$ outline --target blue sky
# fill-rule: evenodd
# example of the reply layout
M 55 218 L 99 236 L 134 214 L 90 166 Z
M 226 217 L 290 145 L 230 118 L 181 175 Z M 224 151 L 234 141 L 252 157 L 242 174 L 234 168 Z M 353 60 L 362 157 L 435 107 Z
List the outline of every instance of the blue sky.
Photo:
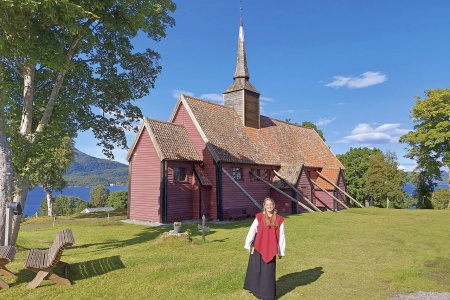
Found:
M 179 0 L 174 16 L 177 26 L 167 29 L 167 37 L 157 43 L 141 37 L 133 41 L 137 51 L 149 47 L 161 54 L 162 71 L 149 95 L 136 102 L 146 117 L 168 121 L 180 92 L 221 104 L 223 91 L 232 83 L 236 60 L 239 21 L 242 7 L 248 68 L 250 73 L 250 82 L 261 92 L 262 114 L 274 118 L 299 123 L 309 121 L 314 123 L 323 131 L 326 142 L 335 155 L 346 153 L 352 147 L 374 147 L 382 150 L 395 152 L 401 167 L 410 171 L 414 166 L 414 161 L 404 158 L 406 145 L 398 143 L 399 136 L 414 128 L 409 115 L 417 94 L 423 98 L 425 89 L 449 88 L 450 58 L 450 1 L 433 0 L 427 1 L 393 0 L 366 1 L 362 0 L 242 0 Z M 80 133 L 75 147 L 91 156 L 104 157 L 91 133 Z M 117 160 L 124 163 L 127 150 L 114 151 Z M 131 132 L 126 136 L 130 145 L 136 135 Z

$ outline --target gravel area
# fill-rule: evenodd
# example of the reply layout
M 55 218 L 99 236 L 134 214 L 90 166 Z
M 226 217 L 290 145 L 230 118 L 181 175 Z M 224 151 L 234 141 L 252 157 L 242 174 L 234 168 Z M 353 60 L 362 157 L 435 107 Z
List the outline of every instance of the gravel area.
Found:
M 418 291 L 420 292 L 416 292 L 409 294 L 400 294 L 395 296 L 390 300 L 450 300 L 450 293 L 446 292 L 428 292 Z

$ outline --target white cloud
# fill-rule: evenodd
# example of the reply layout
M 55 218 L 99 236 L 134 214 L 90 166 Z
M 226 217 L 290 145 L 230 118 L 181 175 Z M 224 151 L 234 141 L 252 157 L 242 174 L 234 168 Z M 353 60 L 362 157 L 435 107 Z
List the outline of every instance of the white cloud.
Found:
M 260 97 L 261 102 L 262 101 L 269 102 L 274 102 L 276 101 L 272 98 L 266 97 Z
M 350 89 L 363 88 L 379 84 L 385 82 L 388 76 L 380 72 L 366 72 L 356 77 L 352 76 L 333 76 L 334 81 L 325 85 L 327 87 L 333 87 L 335 88 L 346 87 Z
M 212 93 L 208 94 L 203 94 L 198 98 L 221 104 L 223 104 L 223 95 L 221 94 L 217 94 Z
M 335 120 L 337 119 L 335 118 L 329 119 L 323 118 L 321 118 L 317 121 L 316 126 L 324 126 L 329 124 Z
M 295 113 L 295 110 L 289 109 L 288 110 L 284 110 L 276 112 L 271 112 L 270 115 L 274 115 L 287 114 L 291 114 Z
M 347 143 L 370 144 L 381 144 L 394 143 L 398 142 L 399 137 L 410 131 L 407 129 L 403 129 L 399 128 L 401 124 L 399 123 L 390 123 L 384 124 L 374 128 L 370 124 L 364 123 L 360 123 L 351 131 L 351 135 L 346 136 L 341 140 L 337 143 Z
M 176 90 L 172 90 L 172 94 L 175 99 L 178 99 L 181 94 L 186 94 L 184 95 L 192 96 L 193 98 L 194 94 L 191 92 L 182 90 L 174 89 Z

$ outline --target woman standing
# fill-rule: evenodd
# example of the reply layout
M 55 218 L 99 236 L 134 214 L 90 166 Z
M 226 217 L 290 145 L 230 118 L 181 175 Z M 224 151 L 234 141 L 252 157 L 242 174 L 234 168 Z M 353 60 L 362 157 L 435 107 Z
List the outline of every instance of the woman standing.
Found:
M 274 200 L 269 197 L 265 197 L 263 204 L 263 212 L 257 213 L 248 233 L 244 247 L 250 252 L 250 256 L 247 269 L 244 285 L 244 289 L 248 290 L 257 298 L 266 300 L 275 299 L 276 293 L 276 256 L 278 255 L 280 259 L 284 256 L 285 249 L 284 218 L 280 216 L 276 213 Z

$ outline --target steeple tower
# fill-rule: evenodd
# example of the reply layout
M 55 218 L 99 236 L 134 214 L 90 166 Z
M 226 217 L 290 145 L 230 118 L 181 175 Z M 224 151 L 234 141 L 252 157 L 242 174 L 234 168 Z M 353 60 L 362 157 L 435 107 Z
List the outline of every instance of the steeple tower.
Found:
M 245 126 L 260 129 L 260 93 L 256 89 L 249 81 L 250 76 L 248 71 L 245 48 L 243 22 L 241 18 L 240 22 L 237 59 L 236 68 L 234 75 L 234 82 L 223 92 L 224 102 L 224 106 L 234 108 L 237 112 Z

